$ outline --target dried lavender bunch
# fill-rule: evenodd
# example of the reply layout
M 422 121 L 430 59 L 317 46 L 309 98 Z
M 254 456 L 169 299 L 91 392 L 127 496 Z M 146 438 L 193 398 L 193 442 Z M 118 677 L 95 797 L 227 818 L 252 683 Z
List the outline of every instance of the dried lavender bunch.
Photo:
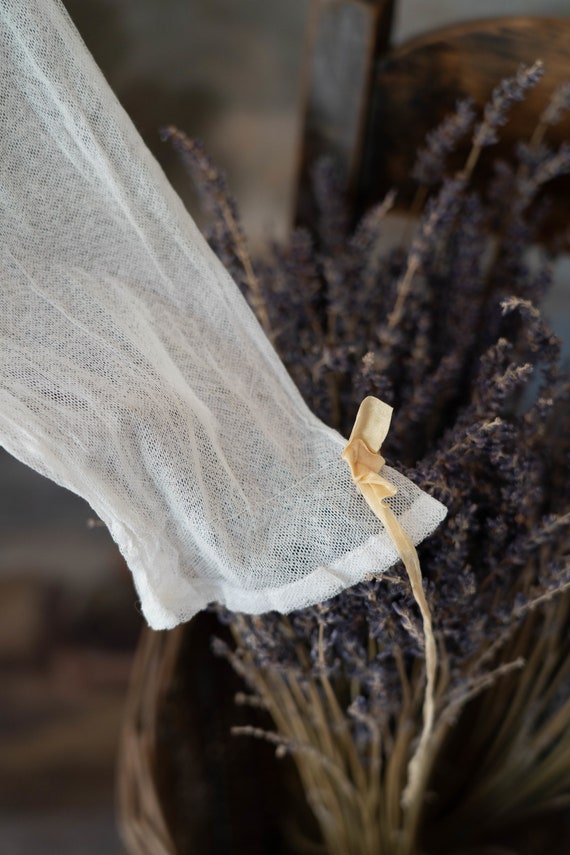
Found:
M 447 116 L 439 126 L 427 135 L 425 146 L 418 151 L 411 175 L 420 185 L 431 185 L 439 183 L 445 173 L 446 161 L 448 155 L 454 151 L 462 137 L 467 133 L 473 124 L 475 117 L 475 110 L 473 101 L 469 97 L 458 101 L 455 112 Z
M 543 64 L 538 60 L 530 67 L 520 66 L 515 76 L 502 80 L 493 91 L 490 101 L 485 106 L 482 120 L 474 129 L 472 158 L 474 159 L 482 148 L 496 143 L 499 139 L 498 129 L 507 123 L 510 109 L 514 103 L 522 101 L 528 91 L 538 83 L 543 74 Z
M 322 605 L 287 616 L 250 617 L 220 613 L 235 635 L 235 648 L 218 645 L 250 688 L 249 702 L 268 711 L 273 725 L 244 729 L 275 743 L 278 756 L 292 754 L 328 854 L 376 853 L 455 852 L 476 840 L 493 843 L 500 828 L 529 814 L 559 809 L 570 801 L 570 593 L 570 485 L 566 476 L 570 459 L 570 384 L 559 368 L 559 344 L 536 306 L 552 279 L 546 252 L 532 265 L 527 252 L 541 222 L 533 204 L 539 188 L 570 169 L 567 146 L 552 152 L 545 142 L 547 131 L 568 105 L 568 87 L 556 92 L 527 142 L 521 143 L 510 164 L 500 164 L 485 196 L 477 189 L 475 168 L 482 147 L 493 143 L 512 103 L 538 82 L 543 70 L 538 63 L 498 86 L 473 134 L 473 148 L 461 173 L 444 175 L 445 158 L 473 118 L 465 103 L 428 140 L 415 171 L 423 183 L 442 182 L 423 207 L 411 245 L 384 252 L 381 245 L 383 221 L 394 199 L 391 195 L 353 230 L 330 162 L 318 165 L 314 190 L 320 213 L 310 233 L 302 230 L 258 264 L 254 289 L 242 275 L 245 292 L 266 328 L 307 402 L 319 416 L 348 436 L 360 400 L 369 393 L 386 399 L 397 411 L 383 454 L 449 507 L 448 519 L 419 551 L 440 651 L 436 725 L 415 798 L 403 804 L 410 760 L 421 729 L 425 645 L 420 618 L 404 572 L 396 566 L 388 578 L 370 579 Z M 193 164 L 219 211 L 216 245 L 239 262 L 244 250 L 235 248 L 225 188 L 193 152 Z

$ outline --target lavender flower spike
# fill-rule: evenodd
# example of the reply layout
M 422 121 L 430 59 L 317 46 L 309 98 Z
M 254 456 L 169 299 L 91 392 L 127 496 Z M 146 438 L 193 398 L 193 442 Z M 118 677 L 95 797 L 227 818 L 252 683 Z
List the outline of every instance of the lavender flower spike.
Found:
M 510 110 L 515 103 L 523 100 L 527 91 L 535 86 L 543 76 L 543 63 L 538 59 L 531 67 L 520 66 L 514 77 L 504 79 L 493 91 L 490 102 L 486 105 L 482 122 L 477 125 L 474 132 L 473 141 L 474 147 L 480 148 L 494 144 L 498 141 L 497 129 L 506 124 Z

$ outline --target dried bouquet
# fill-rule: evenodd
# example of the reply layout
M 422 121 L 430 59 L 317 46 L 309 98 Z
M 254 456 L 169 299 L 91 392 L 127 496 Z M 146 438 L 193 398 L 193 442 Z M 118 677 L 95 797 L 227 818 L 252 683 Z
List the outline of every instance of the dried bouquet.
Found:
M 11 0 L 0 8 L 2 131 L 0 241 L 0 444 L 24 462 L 84 497 L 109 528 L 132 570 L 142 611 L 154 629 L 172 628 L 214 603 L 231 639 L 215 644 L 250 688 L 239 696 L 252 714 L 242 731 L 274 746 L 312 810 L 314 826 L 287 832 L 288 852 L 370 853 L 457 852 L 497 844 L 506 826 L 565 807 L 569 796 L 568 587 L 568 384 L 558 368 L 559 346 L 536 306 L 550 281 L 549 257 L 527 255 L 544 213 L 543 187 L 570 169 L 570 148 L 550 149 L 547 131 L 569 105 L 568 86 L 557 92 L 511 164 L 499 163 L 487 192 L 476 192 L 479 156 L 494 142 L 510 108 L 542 75 L 539 63 L 500 84 L 479 121 L 466 102 L 430 136 L 416 163 L 418 224 L 410 245 L 386 251 L 381 242 L 391 195 L 353 229 L 331 166 L 323 164 L 314 179 L 321 214 L 285 248 L 252 265 L 225 182 L 200 149 L 174 129 L 166 132 L 183 152 L 214 212 L 210 241 L 238 282 L 287 368 L 287 372 L 224 266 L 215 258 L 96 67 L 59 0 Z M 462 169 L 448 177 L 447 156 L 468 132 L 474 143 Z M 401 471 L 380 468 L 390 406 L 397 413 L 383 452 Z M 443 503 L 450 513 L 433 538 L 415 549 L 443 518 Z M 174 848 L 146 842 L 152 855 Z M 381 492 L 378 522 L 369 509 Z M 376 407 L 382 427 L 366 420 Z M 391 569 L 399 553 L 406 569 Z
M 552 259 L 567 239 L 566 223 L 551 246 L 530 253 L 548 205 L 543 187 L 570 170 L 570 146 L 551 149 L 547 132 L 570 107 L 570 85 L 556 91 L 526 142 L 521 140 L 510 162 L 496 161 L 493 181 L 483 190 L 477 186 L 479 156 L 496 141 L 511 108 L 543 76 L 540 62 L 498 85 L 481 117 L 467 99 L 425 141 L 412 172 L 418 183 L 413 234 L 388 250 L 382 245 L 385 219 L 395 199 L 392 193 L 353 227 L 334 165 L 323 161 L 313 176 L 319 219 L 253 265 L 226 182 L 200 146 L 172 127 L 165 131 L 183 155 L 212 214 L 207 238 L 239 284 L 311 409 L 347 437 L 361 399 L 374 394 L 396 408 L 384 454 L 410 478 L 449 507 L 448 518 L 419 551 L 433 636 L 402 567 L 354 586 L 333 599 L 285 616 L 274 613 L 253 617 L 217 609 L 221 621 L 230 627 L 235 643 L 214 642 L 247 684 L 238 700 L 269 715 L 237 731 L 274 743 L 277 758 L 291 757 L 319 830 L 292 849 L 334 855 L 554 851 L 554 845 L 537 836 L 541 817 L 562 814 L 570 802 L 570 478 L 570 385 L 559 365 L 560 345 L 538 307 L 552 279 Z M 463 169 L 448 175 L 449 156 L 469 134 L 473 143 Z

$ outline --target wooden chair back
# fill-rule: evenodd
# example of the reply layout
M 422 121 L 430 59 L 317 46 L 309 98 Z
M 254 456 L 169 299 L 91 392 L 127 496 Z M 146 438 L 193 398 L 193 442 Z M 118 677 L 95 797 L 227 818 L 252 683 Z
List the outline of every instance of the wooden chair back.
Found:
M 416 188 L 409 175 L 417 151 L 428 133 L 451 111 L 459 98 L 470 95 L 481 109 L 499 81 L 515 73 L 520 64 L 530 65 L 539 58 L 545 65 L 545 76 L 524 101 L 514 106 L 509 122 L 501 131 L 501 143 L 489 149 L 489 158 L 478 167 L 478 180 L 485 182 L 490 157 L 505 156 L 517 141 L 529 139 L 553 89 L 570 79 L 570 18 L 523 17 L 476 21 L 437 30 L 393 49 L 389 45 L 394 3 L 357 0 L 315 0 L 311 21 L 299 160 L 299 180 L 295 216 L 298 223 L 310 223 L 314 207 L 310 185 L 310 174 L 315 161 L 326 154 L 336 159 L 346 176 L 349 196 L 355 217 L 383 196 L 392 186 L 398 189 L 399 205 L 406 206 Z M 556 186 L 555 219 L 569 215 L 570 182 L 562 180 Z M 553 146 L 570 137 L 569 115 L 558 125 L 549 129 L 548 142 Z M 457 154 L 456 163 L 462 163 L 470 140 Z

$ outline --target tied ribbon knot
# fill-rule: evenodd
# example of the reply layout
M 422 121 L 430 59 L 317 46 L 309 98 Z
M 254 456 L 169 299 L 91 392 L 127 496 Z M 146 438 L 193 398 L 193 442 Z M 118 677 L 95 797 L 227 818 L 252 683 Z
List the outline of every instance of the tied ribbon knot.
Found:
M 370 396 L 362 400 L 350 438 L 341 456 L 349 465 L 353 480 L 371 509 L 384 526 L 407 569 L 413 585 L 418 581 L 419 563 L 414 545 L 402 528 L 390 507 L 385 503 L 385 499 L 395 496 L 398 488 L 379 473 L 386 461 L 379 452 L 389 430 L 393 408 L 375 397 Z M 413 565 L 411 576 L 408 564 Z M 421 571 L 419 579 L 421 585 Z
M 421 613 L 425 643 L 426 682 L 423 707 L 423 727 L 419 742 L 408 767 L 408 781 L 403 796 L 404 807 L 412 804 L 420 791 L 426 771 L 431 736 L 433 732 L 435 713 L 435 686 L 437 666 L 437 650 L 432 625 L 431 612 L 424 593 L 419 559 L 414 544 L 385 500 L 396 495 L 398 488 L 379 473 L 386 461 L 379 452 L 389 430 L 393 408 L 375 397 L 369 396 L 362 401 L 348 442 L 341 455 L 349 465 L 354 482 L 366 501 L 389 535 L 407 571 L 413 595 Z

